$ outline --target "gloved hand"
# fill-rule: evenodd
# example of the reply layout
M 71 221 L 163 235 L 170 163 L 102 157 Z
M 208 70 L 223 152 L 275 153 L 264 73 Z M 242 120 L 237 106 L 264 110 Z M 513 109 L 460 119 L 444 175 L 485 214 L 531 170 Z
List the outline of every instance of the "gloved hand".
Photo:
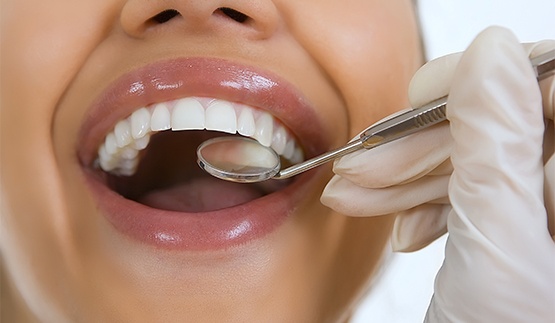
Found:
M 452 56 L 430 63 L 417 73 L 411 86 L 411 101 L 415 107 L 444 95 L 449 88 L 448 115 L 449 123 L 378 148 L 344 157 L 335 164 L 334 170 L 338 175 L 331 180 L 322 197 L 323 203 L 343 213 L 360 216 L 369 216 L 399 212 L 392 243 L 395 249 L 410 250 L 423 246 L 441 233 L 446 221 L 449 231 L 445 260 L 436 280 L 434 296 L 426 319 L 439 322 L 461 321 L 466 322 L 546 322 L 555 318 L 555 245 L 548 229 L 548 217 L 552 224 L 555 213 L 555 170 L 553 120 L 555 85 L 553 78 L 542 81 L 540 92 L 528 58 L 555 48 L 555 42 L 545 42 L 522 47 L 509 31 L 499 28 L 490 28 L 479 35 L 464 54 Z

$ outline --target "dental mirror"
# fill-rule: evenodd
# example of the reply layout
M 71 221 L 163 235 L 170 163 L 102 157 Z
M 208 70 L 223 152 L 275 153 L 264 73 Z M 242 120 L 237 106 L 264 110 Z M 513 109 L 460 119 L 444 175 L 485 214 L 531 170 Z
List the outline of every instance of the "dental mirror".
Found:
M 200 167 L 215 177 L 229 181 L 244 183 L 260 182 L 269 179 L 283 179 L 288 178 L 363 148 L 370 149 L 386 143 L 391 142 L 439 123 L 446 120 L 446 109 L 447 95 L 416 109 L 409 109 L 390 116 L 364 130 L 359 138 L 342 147 L 300 163 L 281 170 L 280 157 L 272 148 L 263 146 L 255 140 L 239 136 L 223 137 L 211 139 L 201 144 L 197 150 L 198 163 Z M 555 74 L 555 49 L 531 59 L 531 63 L 539 81 Z
M 274 177 L 279 171 L 281 166 L 279 155 L 273 149 L 263 146 L 255 140 L 244 137 L 233 137 L 229 136 L 210 139 L 202 143 L 197 149 L 198 164 L 204 170 L 213 176 L 222 179 L 235 182 L 246 183 L 260 182 Z

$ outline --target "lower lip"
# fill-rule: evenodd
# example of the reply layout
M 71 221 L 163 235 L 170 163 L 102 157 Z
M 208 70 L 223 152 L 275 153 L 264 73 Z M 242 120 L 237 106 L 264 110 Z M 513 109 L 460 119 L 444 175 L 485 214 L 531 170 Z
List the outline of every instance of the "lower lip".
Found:
M 201 213 L 185 213 L 155 209 L 125 198 L 110 189 L 92 173 L 87 174 L 87 180 L 101 212 L 118 231 L 136 240 L 162 249 L 177 250 L 203 251 L 224 249 L 239 245 L 255 239 L 259 239 L 276 230 L 290 216 L 305 197 L 309 183 L 315 172 L 312 171 L 302 175 L 289 186 L 282 190 L 241 205 L 221 210 Z

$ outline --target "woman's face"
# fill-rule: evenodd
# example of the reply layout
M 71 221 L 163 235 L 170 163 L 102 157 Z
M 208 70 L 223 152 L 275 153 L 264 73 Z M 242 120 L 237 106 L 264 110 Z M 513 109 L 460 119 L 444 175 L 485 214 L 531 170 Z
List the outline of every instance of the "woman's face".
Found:
M 9 318 L 37 317 L 43 321 L 116 322 L 219 322 L 319 322 L 345 319 L 352 303 L 366 288 L 380 264 L 392 224 L 392 218 L 359 219 L 342 216 L 319 204 L 320 193 L 332 174 L 328 165 L 296 177 L 293 181 L 256 185 L 230 184 L 204 176 L 195 163 L 195 147 L 204 139 L 236 130 L 274 147 L 290 160 L 298 159 L 300 149 L 307 158 L 340 145 L 377 119 L 406 106 L 407 83 L 420 62 L 418 37 L 411 1 L 369 0 L 273 0 L 250 1 L 128 0 L 76 1 L 7 0 L 2 2 L 2 84 L 1 153 L 2 224 L 1 247 L 6 289 L 4 313 Z

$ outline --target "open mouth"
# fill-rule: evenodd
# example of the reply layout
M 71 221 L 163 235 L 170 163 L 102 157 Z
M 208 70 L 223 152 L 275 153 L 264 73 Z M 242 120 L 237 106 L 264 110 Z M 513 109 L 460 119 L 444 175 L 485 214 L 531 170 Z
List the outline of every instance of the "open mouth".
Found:
M 205 140 L 226 134 L 238 135 L 253 138 L 263 145 L 272 148 L 282 159 L 283 164 L 297 163 L 303 160 L 303 153 L 296 140 L 289 130 L 269 113 L 249 106 L 216 99 L 196 97 L 188 97 L 139 108 L 126 118 L 120 120 L 105 138 L 98 150 L 98 157 L 95 162 L 107 175 L 107 185 L 112 189 L 126 198 L 154 208 L 185 212 L 206 212 L 236 206 L 275 192 L 285 187 L 291 181 L 273 180 L 260 183 L 240 184 L 226 182 L 212 178 L 199 169 L 195 162 L 196 158 L 196 147 Z M 223 200 L 215 196 L 226 196 Z
M 196 148 L 204 141 L 213 137 L 234 135 L 250 137 L 275 150 L 282 158 L 283 164 L 296 163 L 327 150 L 329 143 L 315 110 L 291 84 L 266 71 L 216 58 L 179 58 L 151 64 L 123 75 L 108 87 L 87 111 L 81 129 L 77 154 L 82 165 L 88 186 L 101 214 L 121 233 L 142 242 L 161 248 L 187 250 L 225 249 L 265 235 L 273 231 L 298 209 L 320 184 L 316 179 L 316 169 L 289 180 L 271 180 L 255 184 L 240 184 L 223 181 L 212 177 L 199 168 L 196 162 Z

